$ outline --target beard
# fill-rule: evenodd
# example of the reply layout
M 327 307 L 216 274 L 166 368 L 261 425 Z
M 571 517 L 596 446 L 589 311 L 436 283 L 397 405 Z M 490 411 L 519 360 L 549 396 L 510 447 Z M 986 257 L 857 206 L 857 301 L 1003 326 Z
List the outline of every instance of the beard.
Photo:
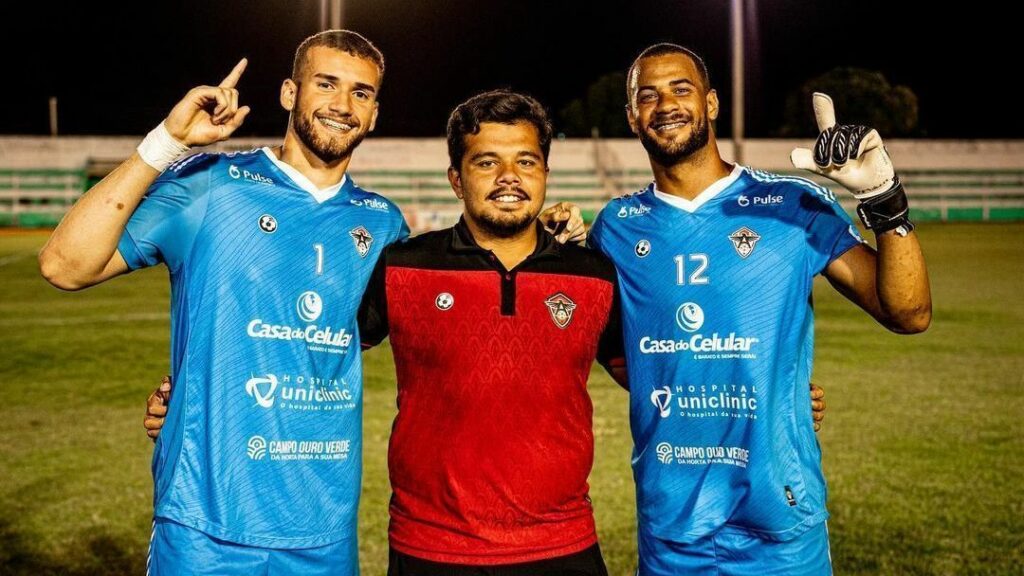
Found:
M 349 156 L 365 137 L 366 132 L 362 130 L 359 120 L 352 116 L 348 116 L 338 119 L 353 126 L 349 134 L 339 136 L 335 138 L 327 138 L 318 132 L 313 123 L 318 121 L 311 115 L 307 115 L 304 110 L 296 110 L 294 117 L 294 126 L 296 134 L 301 142 L 323 162 L 329 164 Z
M 697 151 L 705 147 L 709 143 L 710 131 L 707 116 L 703 115 L 696 117 L 692 123 L 692 129 L 690 137 L 682 141 L 665 144 L 660 142 L 645 129 L 640 131 L 639 138 L 643 146 L 653 160 L 662 166 L 672 166 L 687 158 Z
M 529 209 L 521 212 L 509 212 L 490 210 L 482 210 L 472 216 L 474 223 L 489 234 L 499 238 L 509 238 L 517 235 L 532 226 L 539 213 L 539 208 L 535 210 Z M 529 197 L 530 196 L 519 188 L 519 192 Z

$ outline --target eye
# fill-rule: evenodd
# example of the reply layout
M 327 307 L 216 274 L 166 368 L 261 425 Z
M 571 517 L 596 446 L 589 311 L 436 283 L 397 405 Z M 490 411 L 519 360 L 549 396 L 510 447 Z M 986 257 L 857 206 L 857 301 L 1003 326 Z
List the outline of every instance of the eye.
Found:
M 333 89 L 333 85 L 331 83 L 324 81 L 322 81 L 317 83 L 317 87 L 324 90 L 331 90 Z
M 675 90 L 675 94 L 680 95 L 685 95 L 690 93 L 691 92 L 690 88 L 680 86 L 682 87 L 677 87 Z
M 483 160 L 479 162 L 478 161 L 477 165 L 482 168 L 488 168 L 492 167 L 496 165 L 496 162 L 493 160 Z
M 537 162 L 531 159 L 520 159 L 519 164 L 524 167 L 532 167 L 536 166 Z
M 370 97 L 368 93 L 362 90 L 359 90 L 353 93 L 354 97 L 360 100 L 368 100 Z
M 651 92 L 644 92 L 639 95 L 638 100 L 640 102 L 647 103 L 652 102 L 656 100 L 656 95 Z

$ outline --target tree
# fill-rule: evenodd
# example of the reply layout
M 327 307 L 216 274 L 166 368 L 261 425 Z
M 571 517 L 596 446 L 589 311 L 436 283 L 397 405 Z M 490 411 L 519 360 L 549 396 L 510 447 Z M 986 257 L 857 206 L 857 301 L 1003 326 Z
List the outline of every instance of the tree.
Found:
M 559 116 L 561 120 L 560 132 L 572 137 L 590 137 L 592 128 L 596 128 L 602 137 L 630 137 L 631 133 L 625 118 L 626 95 L 625 90 L 626 82 L 624 72 L 614 72 L 602 76 L 588 86 L 585 97 L 576 99 L 561 109 Z
M 783 137 L 805 137 L 817 135 L 818 131 L 810 104 L 812 92 L 825 92 L 835 101 L 836 108 L 841 114 L 839 121 L 845 124 L 860 124 L 873 127 L 886 137 L 921 135 L 918 126 L 919 114 L 917 97 L 908 86 L 892 86 L 881 72 L 841 66 L 808 81 L 786 99 L 784 123 L 777 133 Z

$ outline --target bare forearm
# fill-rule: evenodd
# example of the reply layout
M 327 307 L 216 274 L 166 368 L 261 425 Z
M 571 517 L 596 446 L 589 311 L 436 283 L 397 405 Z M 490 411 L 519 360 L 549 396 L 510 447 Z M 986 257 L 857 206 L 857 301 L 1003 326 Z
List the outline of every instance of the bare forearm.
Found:
M 914 333 L 924 331 L 931 322 L 931 302 L 930 287 L 927 270 L 922 250 L 915 231 L 903 237 L 894 232 L 886 232 L 877 237 L 878 254 L 877 265 L 877 291 L 879 302 L 883 312 L 891 321 L 890 329 L 901 332 Z
M 251 109 L 247 106 L 239 107 L 236 85 L 247 65 L 247 60 L 242 58 L 218 86 L 200 86 L 192 89 L 178 102 L 164 121 L 145 138 L 135 153 L 81 198 L 63 219 L 39 255 L 41 273 L 52 284 L 63 289 L 74 290 L 95 284 L 127 271 L 127 265 L 116 252 L 118 243 L 127 223 L 147 190 L 163 170 L 187 152 L 190 147 L 207 145 L 227 139 L 242 123 Z
M 44 277 L 53 284 L 64 289 L 78 289 L 103 280 L 127 222 L 149 187 L 159 175 L 158 171 L 143 162 L 137 152 L 132 155 L 81 198 L 64 217 L 39 255 L 40 268 Z

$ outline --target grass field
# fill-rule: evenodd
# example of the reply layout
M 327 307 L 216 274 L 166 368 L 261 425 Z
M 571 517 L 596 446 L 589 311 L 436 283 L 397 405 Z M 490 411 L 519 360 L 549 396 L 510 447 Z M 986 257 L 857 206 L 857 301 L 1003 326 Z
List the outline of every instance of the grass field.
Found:
M 829 412 L 821 437 L 830 492 L 832 554 L 837 574 L 1021 574 L 1024 566 L 1024 395 L 1024 263 L 1019 244 L 1024 224 L 922 226 L 919 230 L 930 265 L 935 307 L 932 329 L 920 336 L 900 337 L 889 334 L 821 283 L 817 288 L 818 340 L 815 380 L 827 389 Z M 34 255 L 46 238 L 42 234 L 0 235 L 0 574 L 143 574 L 151 520 L 150 443 L 141 430 L 144 399 L 168 367 L 168 286 L 164 269 L 147 270 L 82 293 L 66 294 L 51 288 L 38 276 Z M 590 382 L 596 410 L 597 459 L 591 487 L 603 547 L 613 576 L 631 574 L 635 552 L 626 396 L 598 369 Z M 387 346 L 367 353 L 365 471 L 360 530 L 363 572 L 369 576 L 383 575 L 386 564 L 387 480 L 384 454 L 394 406 L 394 372 Z

